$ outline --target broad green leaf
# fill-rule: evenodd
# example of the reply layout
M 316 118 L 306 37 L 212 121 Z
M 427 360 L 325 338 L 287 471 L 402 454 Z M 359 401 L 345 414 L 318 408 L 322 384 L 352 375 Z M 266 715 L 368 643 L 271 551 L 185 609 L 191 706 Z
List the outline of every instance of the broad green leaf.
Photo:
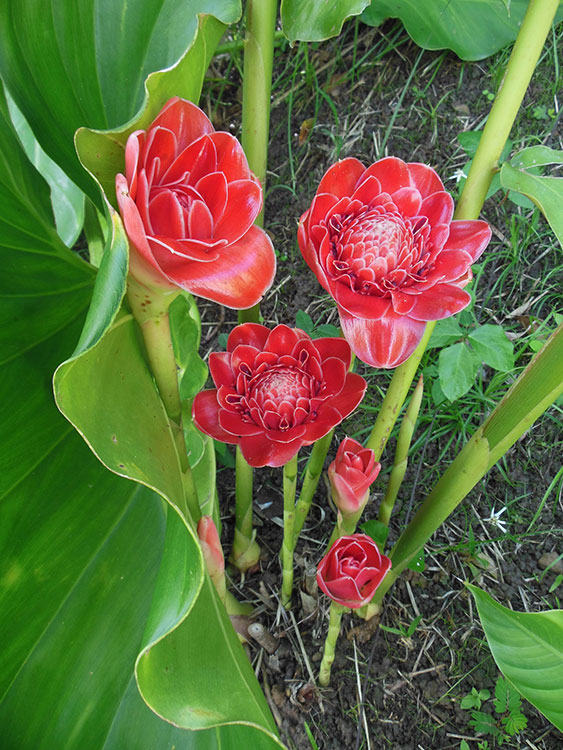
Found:
M 532 146 L 517 153 L 510 161 L 511 167 L 527 169 L 553 164 L 563 164 L 563 151 L 559 151 L 545 146 Z
M 524 613 L 516 612 L 501 605 L 476 586 L 466 584 L 474 597 L 485 634 L 495 661 L 510 685 L 514 687 L 559 729 L 563 732 L 563 610 L 553 610 L 537 613 Z
M 452 316 L 438 321 L 431 335 L 427 348 L 441 348 L 458 341 L 463 338 L 464 334 L 456 318 Z
M 507 337 L 502 327 L 497 325 L 485 324 L 475 329 L 469 333 L 468 338 L 475 352 L 482 361 L 489 366 L 503 372 L 510 372 L 514 367 L 514 357 L 513 344 Z
M 11 118 L 19 138 L 28 157 L 49 185 L 51 192 L 51 199 L 57 230 L 59 235 L 67 247 L 72 247 L 78 238 L 84 222 L 84 194 L 66 175 L 50 157 L 42 150 L 25 119 L 13 101 L 7 97 Z
M 504 188 L 515 191 L 524 195 L 532 201 L 541 210 L 562 247 L 563 245 L 563 178 L 559 177 L 542 176 L 534 175 L 523 166 L 519 168 L 512 166 L 513 160 L 511 164 L 503 163 L 500 174 L 501 183 Z M 561 152 L 555 152 L 554 156 L 541 155 L 537 152 L 531 155 L 526 154 L 527 149 L 516 156 L 516 162 L 523 165 L 529 161 L 537 165 L 536 159 L 549 158 L 554 160 L 556 154 L 558 158 L 558 163 L 563 163 L 563 157 Z
M 528 5 L 528 0 L 511 0 L 509 12 L 505 4 L 499 0 L 408 0 L 372 0 L 371 5 L 363 13 L 361 18 L 365 23 L 375 26 L 380 24 L 387 18 L 400 18 L 412 39 L 421 47 L 428 49 L 451 49 L 463 60 L 479 60 L 493 54 L 511 42 L 515 40 Z M 555 20 L 560 20 L 562 11 L 559 11 Z
M 465 393 L 473 386 L 480 362 L 464 342 L 459 342 L 441 350 L 439 357 L 439 380 L 442 391 L 450 401 L 454 401 Z
M 131 119 L 141 106 L 145 95 L 144 84 L 147 74 L 173 66 L 191 44 L 196 32 L 198 12 L 216 16 L 218 27 L 236 21 L 241 16 L 240 0 L 80 0 L 47 4 L 42 0 L 4 0 L 0 5 L 0 75 L 42 147 L 80 188 L 101 207 L 101 202 L 95 185 L 81 167 L 74 149 L 73 136 L 78 127 L 105 129 L 117 126 Z
M 273 733 L 273 723 L 247 659 L 203 572 L 200 548 L 180 514 L 158 494 L 107 471 L 57 410 L 52 397 L 52 372 L 77 341 L 92 290 L 93 270 L 62 244 L 53 225 L 47 185 L 26 158 L 14 133 L 4 99 L 0 98 L 0 254 L 3 269 L 0 296 L 2 363 L 0 389 L 3 403 L 9 405 L 0 424 L 0 639 L 0 745 L 17 750 L 159 748 L 200 748 L 281 747 Z M 164 493 L 181 495 L 181 484 L 170 453 L 169 427 L 140 351 L 130 315 L 117 313 L 124 289 L 127 256 L 124 236 L 117 216 L 97 279 L 94 297 L 75 357 L 58 372 L 62 401 L 81 418 L 92 409 L 94 448 L 123 473 L 138 476 Z M 160 715 L 171 714 L 179 725 L 206 727 L 228 720 L 241 724 L 194 733 L 172 726 L 152 712 L 141 699 L 134 675 L 137 662 L 142 690 L 150 694 Z M 126 411 L 131 374 L 125 371 L 124 361 L 139 382 L 132 387 L 139 398 L 125 418 L 138 430 L 140 412 L 148 418 L 137 444 L 118 421 Z M 122 383 L 121 404 L 102 395 L 119 392 L 114 382 L 103 383 L 104 371 Z M 208 640 L 192 651 L 204 623 Z M 178 662 L 172 675 L 165 675 L 172 655 Z M 224 678 L 222 686 L 208 679 L 211 674 Z M 212 707 L 211 715 L 202 710 L 204 702 Z M 76 392 L 71 386 L 75 375 L 79 375 Z M 172 627 L 174 642 L 166 643 Z
M 281 0 L 281 11 L 282 26 L 284 33 L 291 42 L 300 41 L 319 41 L 333 37 L 339 34 L 346 19 L 359 14 L 369 5 L 370 0 L 334 0 L 329 3 L 323 3 L 316 0 Z

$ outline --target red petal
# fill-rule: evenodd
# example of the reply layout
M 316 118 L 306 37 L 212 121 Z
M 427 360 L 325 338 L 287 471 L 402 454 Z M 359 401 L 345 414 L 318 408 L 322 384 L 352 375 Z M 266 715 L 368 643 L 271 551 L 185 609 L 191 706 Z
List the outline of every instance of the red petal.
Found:
M 217 171 L 217 157 L 214 144 L 209 136 L 203 136 L 180 152 L 176 159 L 162 176 L 161 184 L 172 185 L 176 183 L 187 183 L 194 187 L 203 176 Z
M 181 239 L 186 237 L 186 228 L 184 218 L 184 211 L 175 193 L 168 190 L 157 193 L 152 199 L 149 204 L 148 210 L 153 234 Z
M 318 260 L 318 255 L 313 243 L 307 238 L 304 227 L 301 223 L 298 228 L 298 241 L 300 249 L 304 259 L 317 278 L 317 279 L 326 291 L 329 291 L 329 285 L 323 269 Z M 327 238 L 324 239 L 328 242 Z
M 170 264 L 171 271 L 170 275 L 178 285 L 194 294 L 234 309 L 245 309 L 256 304 L 273 282 L 276 264 L 272 244 L 265 232 L 253 225 L 244 236 L 235 243 L 217 248 L 218 258 L 208 263 Z
M 491 235 L 491 230 L 489 226 L 485 221 L 475 220 L 466 221 L 456 220 L 451 223 L 449 236 L 443 250 L 452 250 L 461 249 L 471 254 L 473 261 L 478 259 L 490 241 Z
M 403 215 L 407 217 L 413 217 L 419 214 L 422 201 L 421 195 L 418 189 L 410 187 L 404 187 L 392 194 L 392 200 Z
M 441 224 L 449 224 L 453 215 L 454 207 L 453 199 L 449 193 L 443 191 L 434 193 L 423 200 L 420 210 L 420 215 L 428 218 L 431 226 L 435 226 Z
M 416 321 L 423 321 L 438 320 L 449 317 L 457 313 L 466 307 L 470 303 L 471 299 L 470 295 L 466 292 L 453 284 L 436 284 L 427 292 L 416 297 L 414 305 L 408 316 Z
M 268 350 L 276 353 L 280 356 L 284 354 L 291 354 L 295 346 L 302 338 L 297 329 L 293 329 L 283 324 L 279 324 L 270 333 L 264 348 Z
M 411 187 L 411 182 L 409 172 L 406 164 L 402 160 L 395 157 L 387 157 L 377 161 L 368 168 L 362 177 L 362 182 L 370 176 L 376 177 L 380 181 L 382 191 L 391 194 L 404 187 Z
M 209 367 L 212 378 L 216 386 L 218 387 L 222 385 L 233 388 L 235 387 L 235 377 L 231 365 L 231 355 L 227 352 L 212 352 L 209 357 Z
M 407 166 L 411 179 L 411 184 L 415 186 L 419 191 L 422 197 L 424 198 L 436 192 L 445 190 L 443 184 L 435 170 L 425 164 L 417 163 L 409 163 Z
M 206 434 L 222 442 L 231 443 L 236 443 L 238 442 L 234 436 L 228 433 L 220 426 L 218 421 L 219 415 L 219 407 L 216 390 L 207 390 L 199 392 L 195 397 L 192 408 L 192 413 L 193 419 L 197 427 Z
M 335 357 L 343 361 L 346 366 L 346 370 L 349 368 L 351 360 L 351 351 L 348 342 L 343 338 L 338 338 L 322 338 L 314 340 L 314 344 L 323 362 L 330 357 Z
M 357 200 L 369 207 L 381 193 L 381 185 L 378 179 L 375 176 L 371 175 L 361 181 L 359 185 L 354 192 L 352 196 L 352 200 Z
M 177 144 L 175 136 L 171 131 L 159 127 L 151 129 L 147 134 L 145 147 L 141 156 L 141 165 L 146 171 L 152 175 L 152 182 L 159 183 L 161 177 L 166 171 L 172 163 L 176 155 Z
M 139 211 L 145 230 L 149 234 L 154 234 L 149 213 L 149 205 L 150 193 L 146 176 L 145 169 L 138 171 L 137 178 L 137 194 L 135 202 Z
M 322 194 L 317 194 L 313 200 L 309 211 L 306 215 L 308 219 L 308 226 L 311 228 L 316 226 L 323 220 L 325 220 L 327 215 L 333 207 L 337 204 L 339 199 L 335 196 L 331 194 L 324 193 Z
M 245 370 L 253 370 L 256 357 L 260 351 L 255 347 L 245 343 L 241 343 L 233 349 L 230 354 L 231 362 L 231 368 L 234 373 L 238 375 L 241 365 L 245 365 Z
M 235 137 L 225 132 L 214 132 L 211 137 L 215 145 L 217 153 L 217 170 L 224 174 L 228 182 L 231 182 L 242 179 L 248 179 L 252 178 L 252 174 L 249 169 L 247 160 L 241 145 Z
M 317 195 L 324 193 L 328 193 L 336 196 L 339 198 L 351 195 L 353 192 L 359 179 L 365 171 L 365 168 L 361 162 L 354 158 L 347 158 L 337 162 L 329 168 L 321 180 L 317 190 Z
M 214 132 L 213 126 L 201 109 L 194 104 L 186 100 L 175 97 L 168 101 L 150 127 L 150 129 L 160 126 L 171 130 L 176 136 L 179 152 L 184 150 L 186 146 L 205 134 Z
M 266 465 L 274 467 L 282 466 L 295 456 L 302 444 L 300 439 L 287 444 L 273 443 L 266 438 L 264 434 L 254 436 L 246 436 L 241 438 L 240 443 L 240 448 L 247 463 L 254 467 L 261 467 Z
M 472 258 L 470 254 L 463 250 L 443 250 L 438 256 L 430 273 L 428 274 L 427 279 L 436 279 L 436 281 L 455 281 L 465 274 L 472 262 Z
M 227 343 L 227 352 L 233 352 L 236 347 L 240 345 L 247 345 L 252 346 L 261 351 L 264 349 L 265 343 L 271 331 L 265 326 L 255 323 L 244 323 L 234 328 L 229 335 Z
M 328 434 L 331 429 L 340 423 L 343 419 L 339 411 L 328 403 L 322 403 L 319 409 L 316 420 L 305 423 L 306 432 L 303 439 L 303 444 L 308 445 L 313 443 Z
M 225 409 L 219 409 L 219 419 L 220 427 L 228 433 L 238 437 L 246 436 L 259 435 L 263 436 L 263 428 L 252 422 L 248 422 L 244 421 L 239 413 L 233 411 L 229 411 Z
M 423 335 L 425 327 L 424 323 L 406 316 L 398 315 L 390 308 L 385 316 L 379 320 L 363 320 L 349 316 L 341 311 L 340 315 L 342 330 L 354 353 L 364 362 L 374 367 L 393 368 L 403 363 L 413 352 Z
M 196 200 L 192 204 L 189 210 L 188 219 L 188 227 L 190 237 L 197 240 L 205 241 L 211 238 L 213 231 L 213 218 L 207 206 L 202 201 Z
M 131 197 L 134 201 L 136 197 L 137 181 L 137 174 L 139 167 L 139 161 L 140 153 L 144 145 L 145 139 L 145 133 L 141 129 L 130 134 L 126 143 L 125 156 L 125 173 Z
M 174 279 L 183 277 L 187 273 L 188 265 L 191 261 L 198 263 L 208 264 L 217 260 L 219 256 L 219 243 L 212 243 L 189 239 L 174 239 L 169 237 L 155 236 L 148 236 L 147 238 L 154 256 L 164 273 Z
M 348 368 L 345 362 L 334 357 L 330 357 L 323 362 L 323 386 L 317 397 L 324 399 L 329 398 L 339 393 L 342 389 L 344 385 Z
M 214 234 L 215 239 L 225 239 L 230 243 L 238 241 L 248 231 L 262 207 L 262 192 L 259 183 L 251 180 L 241 180 L 229 183 L 228 188 L 227 200 L 224 212 L 221 218 L 215 225 Z
M 345 283 L 340 282 L 334 283 L 331 284 L 331 293 L 340 308 L 357 317 L 369 320 L 377 320 L 386 314 L 390 307 L 391 303 L 390 298 L 385 298 L 374 296 L 361 294 L 349 288 Z
M 354 411 L 364 397 L 367 386 L 367 382 L 360 375 L 353 373 L 348 373 L 343 387 L 340 393 L 330 400 L 330 405 L 340 413 L 340 422 Z M 324 408 L 323 404 L 319 410 L 319 416 Z
M 215 224 L 220 219 L 224 212 L 227 201 L 227 182 L 224 174 L 220 172 L 215 172 L 204 176 L 200 179 L 195 187 L 210 211 Z

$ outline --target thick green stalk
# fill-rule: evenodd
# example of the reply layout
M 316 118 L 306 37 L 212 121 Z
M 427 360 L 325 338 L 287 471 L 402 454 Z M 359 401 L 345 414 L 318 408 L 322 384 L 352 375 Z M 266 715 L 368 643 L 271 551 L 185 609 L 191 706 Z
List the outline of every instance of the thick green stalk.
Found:
M 351 535 L 355 533 L 357 525 L 368 502 L 368 500 L 357 512 L 344 516 L 339 510 L 338 513 L 337 520 L 331 536 L 328 543 L 327 547 L 329 550 L 336 540 L 341 537 Z
M 456 219 L 476 219 L 480 212 L 492 179 L 498 167 L 498 161 L 504 147 L 537 63 L 559 4 L 559 0 L 530 0 L 527 11 L 515 42 L 501 87 L 496 97 L 487 121 L 455 214 Z
M 379 587 L 372 601 L 379 602 L 396 578 L 408 565 L 427 541 L 484 475 L 545 410 L 563 393 L 563 375 L 560 368 L 563 357 L 563 324 L 560 325 L 540 351 L 449 467 L 428 496 L 391 551 L 392 569 Z
M 270 100 L 272 77 L 275 27 L 277 16 L 277 0 L 247 0 L 246 9 L 246 34 L 244 48 L 242 132 L 242 143 L 250 168 L 259 180 L 265 193 L 270 112 Z M 259 304 L 251 308 L 239 311 L 238 317 L 239 323 L 250 322 L 259 322 Z M 263 208 L 255 223 L 259 226 L 263 226 Z
M 427 324 L 424 335 L 416 349 L 406 362 L 395 369 L 391 382 L 388 388 L 372 432 L 365 446 L 373 450 L 377 461 L 380 459 L 392 429 L 397 419 L 417 370 L 419 364 L 435 325 L 433 321 Z
M 281 600 L 283 607 L 290 609 L 293 583 L 294 526 L 295 514 L 295 499 L 297 479 L 297 453 L 284 467 L 283 479 L 284 501 L 284 511 L 283 515 L 284 525 L 284 532 L 281 552 L 282 572 L 282 581 Z
M 319 672 L 319 684 L 323 687 L 329 686 L 330 681 L 331 668 L 334 661 L 336 643 L 339 635 L 342 616 L 348 609 L 333 601 L 330 608 L 330 615 L 328 632 L 326 637 L 323 656 Z
M 334 432 L 333 428 L 328 434 L 314 443 L 305 471 L 305 475 L 298 500 L 295 509 L 294 534 L 293 546 L 295 548 L 297 541 L 310 510 L 311 505 L 323 468 L 326 456 L 330 446 Z
M 378 520 L 388 526 L 391 514 L 407 468 L 408 460 L 408 454 L 420 407 L 423 393 L 423 378 L 421 374 L 402 421 L 398 436 L 393 468 L 389 480 L 384 498 L 381 503 L 379 511 Z
M 234 565 L 242 572 L 254 567 L 258 562 L 260 555 L 260 549 L 255 540 L 255 532 L 253 528 L 253 470 L 245 460 L 239 447 L 237 447 L 236 452 L 235 516 L 235 532 L 232 551 L 230 558 Z

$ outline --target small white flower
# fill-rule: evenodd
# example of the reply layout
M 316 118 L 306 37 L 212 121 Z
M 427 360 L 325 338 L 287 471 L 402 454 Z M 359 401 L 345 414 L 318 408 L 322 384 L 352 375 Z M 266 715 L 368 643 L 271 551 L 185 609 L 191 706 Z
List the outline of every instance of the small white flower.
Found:
M 506 526 L 507 522 L 500 520 L 500 516 L 508 509 L 504 507 L 497 512 L 496 512 L 494 506 L 489 517 L 484 519 L 484 520 L 492 525 L 497 527 L 502 533 L 506 533 L 507 529 Z
M 463 169 L 458 168 L 451 177 L 448 178 L 448 180 L 455 180 L 457 185 L 461 181 L 459 180 L 466 178 L 466 175 Z

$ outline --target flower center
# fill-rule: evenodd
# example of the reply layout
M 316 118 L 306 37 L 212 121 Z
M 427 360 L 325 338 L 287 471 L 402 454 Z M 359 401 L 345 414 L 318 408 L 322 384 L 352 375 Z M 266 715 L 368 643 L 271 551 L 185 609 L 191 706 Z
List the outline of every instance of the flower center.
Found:
M 248 418 L 267 429 L 284 431 L 316 418 L 316 413 L 312 401 L 320 390 L 321 384 L 311 375 L 294 365 L 275 365 L 270 368 L 256 373 L 248 380 L 245 390 L 246 394 L 241 400 L 241 408 Z
M 423 218 L 411 220 L 403 216 L 397 211 L 389 211 L 388 206 L 377 206 L 370 208 L 365 208 L 357 214 L 332 215 L 328 221 L 328 230 L 331 253 L 327 259 L 327 270 L 333 278 L 346 284 L 353 290 L 362 294 L 387 297 L 393 289 L 403 286 L 410 286 L 424 277 L 428 269 L 424 266 L 429 257 L 430 244 L 428 240 L 429 228 L 427 219 Z

